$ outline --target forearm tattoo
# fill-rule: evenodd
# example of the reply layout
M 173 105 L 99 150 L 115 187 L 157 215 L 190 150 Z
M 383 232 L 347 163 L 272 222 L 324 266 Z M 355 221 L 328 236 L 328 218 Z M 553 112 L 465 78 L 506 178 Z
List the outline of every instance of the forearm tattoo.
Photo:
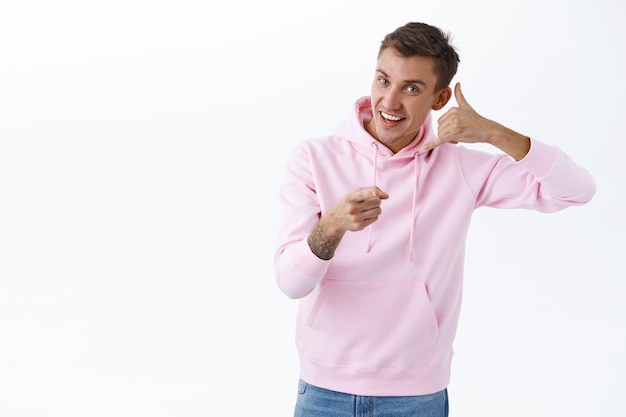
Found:
M 338 247 L 341 237 L 331 237 L 326 234 L 322 225 L 318 222 L 308 237 L 307 241 L 312 252 L 319 258 L 324 260 L 328 260 L 332 258 L 337 247 Z

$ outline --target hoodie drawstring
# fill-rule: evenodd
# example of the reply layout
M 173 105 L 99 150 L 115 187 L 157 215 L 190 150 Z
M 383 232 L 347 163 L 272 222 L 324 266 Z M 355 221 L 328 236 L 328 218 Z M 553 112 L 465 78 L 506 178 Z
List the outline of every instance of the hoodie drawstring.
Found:
M 378 151 L 378 147 L 376 142 L 371 143 L 374 149 L 373 170 L 373 185 L 376 186 L 377 182 L 377 167 Z M 371 249 L 372 231 L 372 229 L 373 223 L 369 225 L 368 230 L 368 238 L 366 250 L 366 253 L 369 253 Z
M 409 262 L 413 262 L 413 247 L 414 231 L 416 223 L 416 208 L 418 187 L 419 169 L 418 159 L 418 155 L 415 153 L 414 160 L 414 177 L 415 179 L 414 183 L 412 201 L 411 222 L 409 226 L 409 241 L 408 254 Z
M 409 262 L 413 262 L 413 256 L 414 234 L 418 214 L 417 201 L 417 196 L 423 184 L 426 174 L 425 172 L 420 175 L 421 165 L 419 161 L 419 154 L 416 153 L 413 158 L 414 170 L 413 191 L 411 203 L 411 215 L 409 221 L 409 237 L 407 258 Z M 373 141 L 372 145 L 375 151 L 373 161 L 373 183 L 375 187 L 377 184 L 377 172 L 378 150 L 377 144 Z M 368 226 L 368 238 L 367 242 L 366 253 L 370 252 L 372 245 L 372 231 L 374 223 Z M 429 170 L 430 166 L 426 164 L 427 171 Z

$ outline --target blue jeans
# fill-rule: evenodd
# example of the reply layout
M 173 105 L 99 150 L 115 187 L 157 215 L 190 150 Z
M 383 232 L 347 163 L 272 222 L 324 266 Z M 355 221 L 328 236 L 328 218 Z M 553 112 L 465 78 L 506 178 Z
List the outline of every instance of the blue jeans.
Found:
M 432 394 L 416 396 L 359 396 L 328 390 L 314 386 L 300 380 L 298 388 L 298 395 L 294 417 L 447 417 L 449 411 L 447 389 Z

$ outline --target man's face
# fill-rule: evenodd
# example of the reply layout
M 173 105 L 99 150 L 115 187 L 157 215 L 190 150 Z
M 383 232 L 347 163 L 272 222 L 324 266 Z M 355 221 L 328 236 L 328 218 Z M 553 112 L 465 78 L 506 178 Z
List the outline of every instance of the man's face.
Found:
M 365 126 L 366 130 L 375 138 L 395 153 L 407 145 L 414 139 L 429 113 L 432 109 L 439 110 L 445 105 L 451 94 L 451 89 L 447 87 L 439 91 L 435 91 L 437 78 L 434 72 L 434 59 L 429 57 L 405 57 L 399 54 L 395 49 L 388 48 L 382 51 L 378 60 L 376 72 L 371 91 L 373 117 Z

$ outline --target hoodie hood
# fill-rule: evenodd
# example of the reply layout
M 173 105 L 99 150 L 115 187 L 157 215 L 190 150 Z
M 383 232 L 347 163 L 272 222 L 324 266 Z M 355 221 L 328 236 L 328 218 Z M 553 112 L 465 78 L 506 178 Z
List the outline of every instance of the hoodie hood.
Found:
M 375 151 L 381 156 L 385 157 L 406 158 L 414 158 L 415 155 L 424 155 L 430 152 L 421 148 L 423 144 L 430 142 L 436 138 L 432 126 L 432 116 L 430 112 L 413 141 L 408 145 L 395 154 L 391 150 L 371 136 L 369 132 L 365 129 L 365 123 L 371 120 L 373 116 L 370 96 L 364 96 L 357 100 L 352 110 L 344 122 L 336 129 L 335 134 L 349 141 L 366 154 L 373 155 Z

